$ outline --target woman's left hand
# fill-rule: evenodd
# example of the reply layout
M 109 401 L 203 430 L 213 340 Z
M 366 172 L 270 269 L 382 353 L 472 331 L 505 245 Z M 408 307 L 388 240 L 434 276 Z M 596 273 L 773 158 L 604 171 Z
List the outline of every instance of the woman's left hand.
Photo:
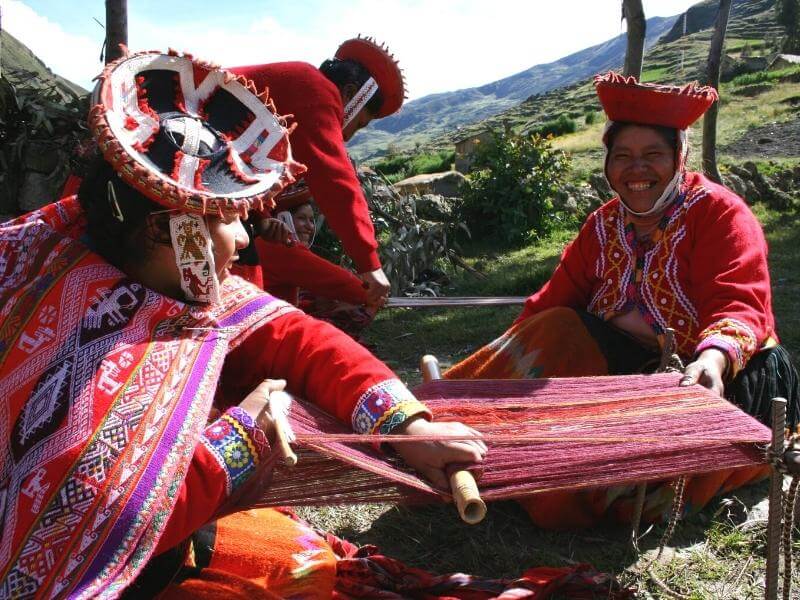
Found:
M 708 348 L 700 353 L 696 359 L 685 367 L 684 371 L 684 375 L 681 379 L 679 385 L 684 386 L 692 385 L 698 383 L 710 389 L 722 397 L 724 393 L 724 385 L 723 378 L 728 366 L 728 359 L 725 353 L 715 348 Z
M 391 445 L 405 462 L 438 488 L 448 489 L 449 485 L 445 469 L 449 463 L 479 463 L 483 461 L 487 452 L 486 444 L 480 439 L 481 433 L 459 422 L 430 422 L 423 418 L 414 418 L 396 428 L 391 433 L 406 435 L 432 436 L 453 436 L 462 435 L 472 439 L 410 442 L 398 442 Z

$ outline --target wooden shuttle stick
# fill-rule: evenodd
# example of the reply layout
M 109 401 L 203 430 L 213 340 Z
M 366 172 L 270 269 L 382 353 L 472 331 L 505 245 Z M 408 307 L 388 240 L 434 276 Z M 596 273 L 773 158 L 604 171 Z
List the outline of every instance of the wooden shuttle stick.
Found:
M 457 508 L 462 520 L 469 524 L 476 524 L 483 520 L 487 511 L 486 505 L 481 498 L 474 476 L 467 470 L 458 470 L 452 472 L 449 477 L 452 494 Z M 424 355 L 420 362 L 420 369 L 424 382 L 428 382 L 442 378 L 438 361 L 434 355 Z
M 283 391 L 274 391 L 270 393 L 269 402 L 269 409 L 273 419 L 276 435 L 276 441 L 280 455 L 281 455 L 286 466 L 293 467 L 297 464 L 298 458 L 290 446 L 290 436 L 293 438 L 288 420 L 288 413 L 292 399 L 290 395 Z

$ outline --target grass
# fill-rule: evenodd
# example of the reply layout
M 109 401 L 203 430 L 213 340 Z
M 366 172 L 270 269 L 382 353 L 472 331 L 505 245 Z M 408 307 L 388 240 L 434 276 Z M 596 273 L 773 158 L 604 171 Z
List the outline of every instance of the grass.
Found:
M 731 85 L 736 86 L 750 85 L 758 83 L 781 81 L 785 79 L 793 79 L 797 76 L 800 76 L 800 66 L 796 66 L 778 70 L 768 71 L 761 71 L 739 75 L 731 80 Z
M 663 527 L 655 526 L 640 543 L 642 554 L 634 553 L 628 543 L 628 529 L 603 527 L 571 532 L 549 532 L 536 529 L 515 502 L 492 503 L 487 519 L 475 527 L 462 524 L 451 506 L 401 507 L 380 504 L 300 510 L 302 515 L 321 528 L 331 530 L 358 544 L 376 544 L 388 555 L 432 572 L 465 572 L 494 577 L 514 577 L 530 566 L 560 566 L 588 561 L 600 570 L 616 574 L 622 583 L 636 587 L 643 598 L 667 598 L 666 592 L 642 569 L 656 554 Z M 650 571 L 670 589 L 694 600 L 763 597 L 765 558 L 765 502 L 767 487 L 766 482 L 714 499 L 703 511 L 681 522 L 668 546 Z M 503 332 L 519 312 L 517 308 L 474 308 L 455 310 L 387 310 L 380 313 L 366 339 L 409 385 L 418 384 L 417 360 L 427 352 L 437 356 L 445 368 Z M 564 247 L 575 234 L 575 229 L 559 231 L 527 247 L 514 249 L 472 245 L 466 261 L 486 274 L 485 280 L 463 271 L 453 275 L 448 295 L 517 295 L 532 292 L 550 275 Z M 782 341 L 796 357 L 800 357 L 800 313 L 797 309 L 800 285 L 800 213 L 781 214 L 758 204 L 753 210 L 764 227 L 770 246 L 770 267 L 773 283 L 775 312 Z M 795 565 L 794 589 L 800 589 L 799 565 Z

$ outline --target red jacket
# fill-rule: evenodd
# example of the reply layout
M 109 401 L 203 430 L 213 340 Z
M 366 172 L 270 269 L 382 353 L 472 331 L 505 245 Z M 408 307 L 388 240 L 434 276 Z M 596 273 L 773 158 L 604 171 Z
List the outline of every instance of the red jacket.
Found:
M 518 321 L 548 308 L 562 306 L 586 310 L 607 320 L 632 308 L 639 310 L 660 337 L 666 327 L 675 329 L 679 352 L 686 360 L 708 347 L 716 347 L 728 354 L 734 375 L 769 338 L 776 338 L 767 261 L 767 245 L 760 225 L 743 200 L 726 188 L 710 181 L 698 173 L 687 173 L 683 195 L 667 210 L 653 247 L 646 252 L 639 266 L 626 229 L 626 212 L 616 197 L 590 215 L 575 240 L 567 247 L 553 276 L 539 291 L 528 298 Z
M 271 294 L 297 306 L 299 288 L 311 291 L 314 295 L 358 305 L 366 304 L 366 291 L 360 279 L 349 271 L 322 258 L 300 244 L 290 246 L 280 243 L 266 242 L 257 238 L 256 244 L 262 276 L 263 288 Z
M 293 115 L 298 126 L 290 137 L 293 157 L 307 166 L 308 170 L 304 177 L 315 201 L 342 242 L 346 252 L 353 260 L 359 273 L 369 272 L 380 268 L 374 231 L 367 204 L 359 181 L 348 156 L 342 134 L 343 106 L 338 88 L 315 67 L 304 62 L 286 62 L 250 66 L 234 67 L 229 70 L 253 81 L 259 90 L 267 89 L 280 115 Z
M 155 552 L 160 553 L 178 544 L 214 516 L 238 484 L 249 477 L 254 467 L 250 464 L 230 464 L 229 449 L 239 445 L 258 448 L 254 423 L 237 407 L 230 409 L 266 378 L 286 378 L 290 393 L 313 401 L 338 419 L 351 424 L 357 433 L 387 433 L 389 428 L 416 414 L 428 412 L 425 406 L 416 400 L 390 369 L 349 336 L 330 324 L 316 320 L 296 309 L 264 324 L 227 356 L 218 385 L 215 405 L 226 413 L 207 428 L 204 438 L 197 445 L 186 477 L 177 493 L 177 500 Z

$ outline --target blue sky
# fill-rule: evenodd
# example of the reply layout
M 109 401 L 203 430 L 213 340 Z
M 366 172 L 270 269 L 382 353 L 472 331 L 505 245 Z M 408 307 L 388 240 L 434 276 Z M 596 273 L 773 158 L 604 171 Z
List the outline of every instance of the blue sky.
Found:
M 187 0 L 129 0 L 129 44 L 132 50 L 176 48 L 227 66 L 287 60 L 303 60 L 317 65 L 332 55 L 340 42 L 359 33 L 371 35 L 388 44 L 405 70 L 410 98 L 486 84 L 526 69 L 536 64 L 548 62 L 620 34 L 625 30 L 620 21 L 620 0 L 386 0 L 317 0 L 285 2 L 242 0 L 191 1 Z M 92 17 L 104 22 L 104 0 L 0 0 L 4 28 L 31 48 L 54 71 L 87 88 L 100 69 L 99 54 L 105 32 Z M 678 15 L 698 0 L 643 0 L 647 17 Z

